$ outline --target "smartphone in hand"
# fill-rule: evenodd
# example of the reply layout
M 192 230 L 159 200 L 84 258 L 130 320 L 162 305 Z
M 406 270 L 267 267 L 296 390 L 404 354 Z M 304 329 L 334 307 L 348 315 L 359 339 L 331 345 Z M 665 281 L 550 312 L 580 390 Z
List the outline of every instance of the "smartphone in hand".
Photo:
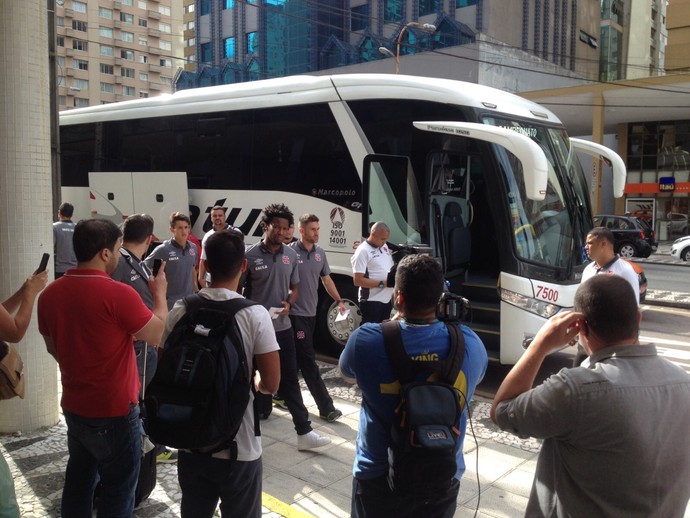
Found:
M 49 253 L 44 253 L 42 256 L 40 263 L 35 273 L 37 274 L 42 272 L 46 270 L 50 255 Z
M 155 278 L 157 276 L 160 269 L 162 263 L 162 259 L 154 259 L 153 264 L 152 273 Z

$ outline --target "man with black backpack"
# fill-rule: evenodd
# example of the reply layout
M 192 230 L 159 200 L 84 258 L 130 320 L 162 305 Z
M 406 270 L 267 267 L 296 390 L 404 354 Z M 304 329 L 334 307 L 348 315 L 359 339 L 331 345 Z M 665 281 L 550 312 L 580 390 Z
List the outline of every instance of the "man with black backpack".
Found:
M 464 471 L 463 447 L 468 407 L 476 386 L 484 376 L 488 362 L 487 353 L 480 339 L 468 327 L 437 320 L 437 306 L 445 284 L 439 262 L 427 255 L 410 255 L 401 260 L 397 268 L 393 298 L 398 313 L 392 323 L 365 323 L 352 334 L 340 358 L 340 368 L 344 377 L 356 379 L 363 396 L 354 467 L 351 514 L 354 518 L 394 516 L 399 517 L 452 517 L 455 512 L 460 478 Z
M 260 305 L 247 300 L 237 293 L 239 279 L 247 267 L 242 234 L 225 229 L 211 235 L 206 243 L 205 269 L 211 274 L 211 286 L 201 289 L 199 293 L 178 301 L 169 313 L 163 338 L 165 345 L 164 354 L 146 398 L 150 426 L 161 425 L 162 433 L 170 434 L 170 440 L 190 441 L 181 433 L 196 423 L 185 421 L 184 409 L 186 404 L 192 418 L 200 427 L 191 439 L 197 447 L 186 450 L 179 444 L 178 477 L 182 492 L 181 513 L 183 518 L 211 518 L 220 500 L 221 516 L 261 517 L 262 448 L 252 403 L 252 389 L 265 394 L 275 394 L 280 382 L 279 348 L 268 311 Z M 227 347 L 241 347 L 237 365 L 242 372 L 232 369 L 230 360 L 211 359 L 225 376 L 226 403 L 218 402 L 212 393 L 204 410 L 226 414 L 227 430 L 215 430 L 222 437 L 214 444 L 204 446 L 203 440 L 214 440 L 214 430 L 222 426 L 221 415 L 203 415 L 187 384 L 180 389 L 181 400 L 164 402 L 166 391 L 175 390 L 164 382 L 183 377 L 199 389 L 193 372 L 182 373 L 173 359 L 192 349 L 190 343 L 180 344 L 183 352 L 173 352 L 175 337 L 185 340 L 184 327 L 190 323 L 194 333 L 214 339 L 213 315 L 227 313 L 229 325 L 221 330 L 233 343 Z M 189 371 L 208 369 L 200 351 L 191 353 L 181 365 L 189 365 Z M 163 421 L 168 417 L 180 424 L 166 426 Z M 236 383 L 244 383 L 243 394 L 235 389 Z M 237 407 L 233 404 L 241 400 L 236 423 Z M 174 410 L 168 414 L 164 408 L 165 404 Z M 255 367 L 258 372 L 252 380 L 251 374 Z M 208 379 L 207 385 L 215 383 L 216 379 Z M 212 347 L 210 340 L 204 349 Z M 175 446 L 173 442 L 162 441 Z

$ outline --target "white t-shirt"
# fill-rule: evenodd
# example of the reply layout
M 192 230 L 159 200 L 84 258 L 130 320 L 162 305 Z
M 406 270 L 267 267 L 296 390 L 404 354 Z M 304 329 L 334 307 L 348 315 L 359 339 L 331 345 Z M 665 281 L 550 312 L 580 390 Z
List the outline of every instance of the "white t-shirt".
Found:
M 253 371 L 253 356 L 279 350 L 270 316 L 267 310 L 262 305 L 254 305 L 237 312 L 235 318 L 242 337 L 248 362 L 249 373 Z M 237 461 L 253 461 L 259 459 L 262 453 L 261 437 L 255 436 L 254 429 L 253 393 L 250 392 L 250 400 L 244 415 L 242 423 L 235 438 L 238 449 Z M 178 300 L 168 314 L 161 343 L 164 343 L 177 322 L 185 313 L 186 308 L 183 300 Z M 224 288 L 201 288 L 199 295 L 210 300 L 228 300 L 242 297 L 239 294 Z M 217 458 L 230 458 L 229 450 L 224 450 L 211 455 Z
M 592 277 L 598 274 L 613 274 L 621 276 L 628 281 L 631 285 L 635 294 L 636 300 L 639 306 L 639 278 L 633 267 L 626 261 L 623 259 L 619 258 L 611 264 L 607 265 L 605 269 L 597 269 L 597 264 L 594 260 L 586 266 L 583 272 L 581 282 L 583 282 Z
M 392 267 L 394 263 L 391 253 L 386 244 L 379 248 L 373 247 L 365 239 L 357 248 L 351 259 L 352 268 L 354 273 L 368 274 L 369 279 L 380 281 L 386 281 L 388 273 Z M 393 287 L 377 288 L 365 288 L 359 287 L 359 299 L 364 300 L 387 303 L 391 300 L 393 292 Z

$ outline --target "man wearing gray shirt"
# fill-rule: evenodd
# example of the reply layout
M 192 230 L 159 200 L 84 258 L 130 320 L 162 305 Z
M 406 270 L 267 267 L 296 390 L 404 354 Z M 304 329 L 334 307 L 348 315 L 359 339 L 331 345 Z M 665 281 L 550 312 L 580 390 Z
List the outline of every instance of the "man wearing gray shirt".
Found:
M 176 301 L 188 295 L 195 293 L 196 279 L 195 267 L 198 251 L 195 245 L 188 240 L 191 230 L 191 224 L 189 216 L 180 212 L 173 212 L 170 218 L 170 231 L 174 236 L 154 249 L 152 253 L 146 258 L 145 264 L 152 271 L 154 259 L 159 259 L 166 262 L 166 274 L 168 281 L 167 302 L 169 311 Z
M 304 214 L 299 219 L 300 239 L 288 245 L 297 253 L 300 282 L 299 296 L 290 311 L 290 319 L 294 333 L 296 348 L 297 365 L 319 409 L 320 418 L 332 423 L 342 416 L 342 412 L 334 407 L 334 403 L 326 388 L 315 360 L 315 353 L 313 341 L 317 309 L 319 281 L 320 278 L 327 292 L 337 303 L 341 312 L 346 310 L 335 284 L 331 278 L 325 251 L 317 244 L 319 237 L 319 218 L 313 214 Z
M 76 268 L 77 262 L 73 246 L 73 237 L 75 225 L 71 219 L 73 214 L 74 208 L 72 204 L 65 202 L 60 205 L 58 212 L 58 221 L 53 224 L 54 251 L 55 273 L 55 280 L 60 277 L 70 268 Z
M 618 275 L 598 275 L 582 283 L 575 294 L 574 310 L 557 314 L 544 325 L 497 391 L 491 410 L 491 418 L 498 426 L 519 436 L 544 439 L 537 463 L 534 480 L 525 515 L 531 517 L 595 516 L 600 517 L 683 517 L 690 497 L 690 444 L 686 436 L 690 428 L 690 376 L 680 367 L 658 356 L 654 344 L 640 345 L 638 332 L 641 316 L 630 284 Z M 549 353 L 578 340 L 590 356 L 581 366 L 562 370 L 537 387 L 532 388 L 538 370 Z
M 284 399 L 291 414 L 298 437 L 297 446 L 298 450 L 309 450 L 327 445 L 331 442 L 330 438 L 322 436 L 312 429 L 308 412 L 304 404 L 299 386 L 294 339 L 288 314 L 299 295 L 299 276 L 297 262 L 297 254 L 283 243 L 284 236 L 289 230 L 290 224 L 295 224 L 292 212 L 284 204 L 272 204 L 265 208 L 262 220 L 262 226 L 265 234 L 263 240 L 247 249 L 245 255 L 248 263 L 245 281 L 245 296 L 262 304 L 270 312 L 280 351 L 281 377 L 279 392 Z

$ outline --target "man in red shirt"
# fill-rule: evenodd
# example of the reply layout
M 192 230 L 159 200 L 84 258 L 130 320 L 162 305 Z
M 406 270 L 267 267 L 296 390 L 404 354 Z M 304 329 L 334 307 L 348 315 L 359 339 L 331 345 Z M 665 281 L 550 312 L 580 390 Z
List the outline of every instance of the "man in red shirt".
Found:
M 38 301 L 38 323 L 49 353 L 56 359 L 60 367 L 63 390 L 61 402 L 68 430 L 69 455 L 62 498 L 62 516 L 91 518 L 93 494 L 98 478 L 103 483 L 99 498 L 99 516 L 132 516 L 142 450 L 141 446 L 142 434 L 138 403 L 139 383 L 132 337 L 153 344 L 159 344 L 167 314 L 166 294 L 167 282 L 164 272 L 149 281 L 154 300 L 151 312 L 134 289 L 108 277 L 118 265 L 121 242 L 121 232 L 114 223 L 104 220 L 93 219 L 80 221 L 75 228 L 73 242 L 78 265 L 46 288 Z

